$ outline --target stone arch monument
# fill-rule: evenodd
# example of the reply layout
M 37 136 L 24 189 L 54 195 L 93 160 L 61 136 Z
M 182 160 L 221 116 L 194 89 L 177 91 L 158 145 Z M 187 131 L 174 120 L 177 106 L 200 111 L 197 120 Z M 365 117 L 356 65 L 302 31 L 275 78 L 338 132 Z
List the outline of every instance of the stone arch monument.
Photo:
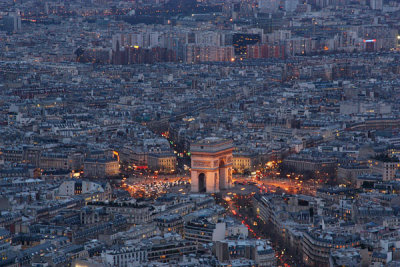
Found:
M 232 153 L 234 148 L 232 140 L 225 140 L 217 138 L 208 138 L 196 143 L 192 143 L 190 147 L 191 157 L 191 192 L 208 193 L 216 193 L 222 190 L 230 188 L 232 183 L 232 171 L 233 157 Z

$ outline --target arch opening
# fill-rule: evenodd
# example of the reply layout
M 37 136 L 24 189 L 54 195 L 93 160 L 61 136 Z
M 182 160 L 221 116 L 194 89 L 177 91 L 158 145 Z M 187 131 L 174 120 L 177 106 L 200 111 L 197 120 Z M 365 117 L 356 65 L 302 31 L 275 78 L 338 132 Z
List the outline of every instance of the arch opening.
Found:
M 221 160 L 219 164 L 218 175 L 219 173 L 219 188 L 221 189 L 225 189 L 226 177 L 226 169 L 224 160 Z
M 201 193 L 205 193 L 206 191 L 206 178 L 204 173 L 200 173 L 198 177 L 198 184 L 199 192 Z

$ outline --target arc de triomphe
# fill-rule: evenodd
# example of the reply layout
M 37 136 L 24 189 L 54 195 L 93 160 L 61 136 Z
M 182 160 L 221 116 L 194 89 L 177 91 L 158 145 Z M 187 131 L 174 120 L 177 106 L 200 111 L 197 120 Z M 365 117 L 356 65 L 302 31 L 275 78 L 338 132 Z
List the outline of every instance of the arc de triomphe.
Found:
M 208 193 L 215 193 L 225 189 L 230 189 L 232 182 L 232 171 L 233 157 L 232 153 L 234 148 L 232 140 L 225 140 L 217 138 L 207 138 L 199 142 L 191 144 L 190 148 L 191 156 L 191 192 Z

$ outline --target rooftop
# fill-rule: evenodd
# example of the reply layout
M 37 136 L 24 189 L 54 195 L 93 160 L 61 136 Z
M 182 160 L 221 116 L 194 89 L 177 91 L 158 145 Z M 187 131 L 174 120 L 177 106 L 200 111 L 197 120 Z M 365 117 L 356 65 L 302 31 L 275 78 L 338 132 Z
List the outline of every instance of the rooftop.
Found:
M 229 149 L 233 149 L 233 141 L 231 140 L 227 140 L 214 137 L 209 137 L 195 143 L 192 143 L 190 149 L 192 153 L 195 152 L 199 152 L 214 153 Z

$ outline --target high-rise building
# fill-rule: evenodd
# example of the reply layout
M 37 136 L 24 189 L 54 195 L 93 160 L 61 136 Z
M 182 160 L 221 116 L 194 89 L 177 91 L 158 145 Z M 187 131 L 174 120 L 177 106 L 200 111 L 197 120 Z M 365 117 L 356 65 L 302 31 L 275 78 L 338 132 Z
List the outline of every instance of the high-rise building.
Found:
M 258 7 L 261 12 L 272 12 L 277 10 L 279 6 L 280 2 L 281 1 L 275 0 L 258 0 Z
M 285 3 L 285 10 L 288 12 L 294 12 L 296 10 L 297 6 L 299 3 L 299 1 L 297 0 L 286 0 Z
M 370 0 L 370 8 L 374 10 L 382 10 L 383 8 L 383 0 Z
M 21 18 L 19 14 L 20 13 L 9 13 L 8 15 L 3 17 L 2 22 L 2 29 L 8 32 L 17 32 L 21 30 Z
M 235 60 L 234 56 L 234 48 L 231 46 L 219 46 L 197 45 L 186 45 L 186 63 L 211 62 L 227 62 Z

